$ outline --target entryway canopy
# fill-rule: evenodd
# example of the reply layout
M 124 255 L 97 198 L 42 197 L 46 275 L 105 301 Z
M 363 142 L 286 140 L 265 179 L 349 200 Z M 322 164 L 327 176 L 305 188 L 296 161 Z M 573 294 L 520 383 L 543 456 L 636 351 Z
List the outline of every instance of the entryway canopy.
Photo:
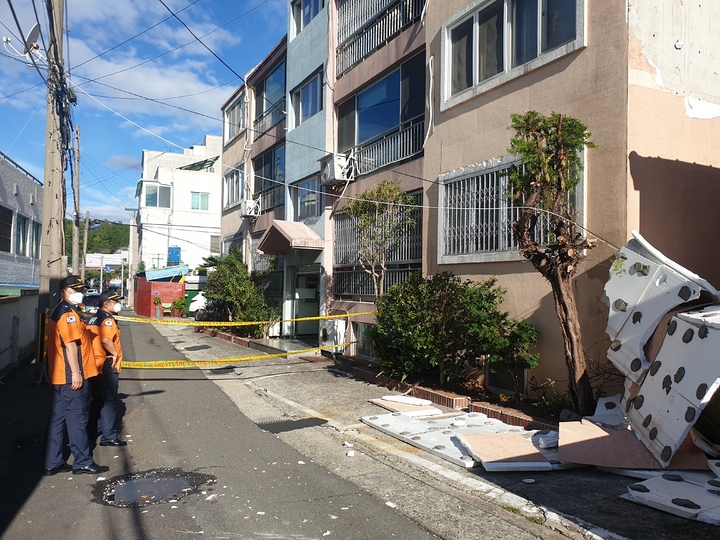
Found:
M 279 220 L 273 220 L 272 224 L 264 233 L 259 242 L 257 250 L 262 253 L 269 255 L 285 255 L 288 251 L 296 249 L 319 250 L 324 249 L 324 240 L 304 223 Z

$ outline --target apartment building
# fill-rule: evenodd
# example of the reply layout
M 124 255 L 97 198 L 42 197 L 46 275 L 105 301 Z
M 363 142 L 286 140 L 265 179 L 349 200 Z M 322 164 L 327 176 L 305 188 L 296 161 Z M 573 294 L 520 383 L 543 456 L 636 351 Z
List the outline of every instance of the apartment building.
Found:
M 496 275 L 507 292 L 504 306 L 513 316 L 531 321 L 539 329 L 541 364 L 532 374 L 539 380 L 566 380 L 562 343 L 549 285 L 518 255 L 511 228 L 518 209 L 509 198 L 507 168 L 518 160 L 509 154 L 511 114 L 535 110 L 547 115 L 553 111 L 574 117 L 586 123 L 598 147 L 584 152 L 585 175 L 573 198 L 581 226 L 600 243 L 588 255 L 574 283 L 587 355 L 592 362 L 604 363 L 609 342 L 604 331 L 608 313 L 601 299 L 613 257 L 635 229 L 668 256 L 714 283 L 720 283 L 720 269 L 712 255 L 717 240 L 706 233 L 715 228 L 709 195 L 718 188 L 720 158 L 712 142 L 720 131 L 720 91 L 711 82 L 709 65 L 719 48 L 711 28 L 720 8 L 713 5 L 615 0 L 594 3 L 583 0 L 451 0 L 431 3 L 426 17 L 427 55 L 434 64 L 432 130 L 425 147 L 424 177 L 434 181 L 424 187 L 428 203 L 424 225 L 424 270 L 428 275 L 447 269 L 464 278 L 481 279 Z M 507 381 L 491 373 L 490 385 L 508 389 Z M 712 245 L 695 249 L 700 238 Z
M 222 137 L 207 135 L 201 145 L 194 145 L 180 153 L 143 150 L 142 165 L 142 177 L 137 184 L 136 195 L 138 202 L 137 222 L 138 254 L 133 259 L 149 270 L 175 265 L 187 265 L 190 269 L 203 265 L 203 258 L 221 253 L 221 224 L 222 192 L 221 161 Z
M 13 366 L 24 356 L 34 353 L 38 326 L 38 300 L 42 227 L 43 184 L 9 157 L 0 152 L 0 345 L 0 373 Z
M 601 299 L 613 256 L 636 229 L 668 256 L 714 283 L 720 283 L 720 268 L 716 263 L 712 194 L 718 186 L 718 156 L 713 146 L 720 127 L 720 100 L 711 64 L 719 46 L 712 38 L 719 7 L 671 2 L 559 0 L 333 0 L 288 1 L 288 35 L 248 77 L 248 118 L 255 118 L 244 143 L 243 160 L 251 165 L 245 193 L 256 215 L 232 225 L 233 231 L 246 227 L 249 258 L 257 252 L 281 256 L 284 319 L 313 314 L 361 313 L 374 310 L 372 282 L 357 261 L 357 225 L 343 210 L 348 200 L 383 180 L 398 180 L 420 205 L 417 230 L 407 230 L 391 260 L 385 285 L 390 286 L 419 268 L 425 276 L 448 270 L 465 279 L 482 280 L 495 276 L 507 291 L 503 308 L 539 328 L 541 365 L 525 378 L 565 380 L 562 343 L 549 286 L 519 254 L 511 231 L 518 205 L 509 199 L 508 168 L 518 160 L 509 154 L 511 114 L 533 110 L 571 115 L 587 124 L 598 147 L 584 152 L 584 178 L 572 198 L 580 224 L 600 245 L 589 252 L 574 282 L 587 354 L 592 362 L 603 363 L 609 343 L 604 331 L 608 312 Z M 374 319 L 370 314 L 349 318 L 347 327 L 318 327 L 320 340 L 330 334 L 336 342 L 364 339 Z M 501 375 L 488 373 L 490 386 L 507 389 L 512 386 Z M 286 336 L 306 333 L 310 329 L 285 325 L 281 333 Z M 359 343 L 347 352 L 369 357 L 369 345 Z

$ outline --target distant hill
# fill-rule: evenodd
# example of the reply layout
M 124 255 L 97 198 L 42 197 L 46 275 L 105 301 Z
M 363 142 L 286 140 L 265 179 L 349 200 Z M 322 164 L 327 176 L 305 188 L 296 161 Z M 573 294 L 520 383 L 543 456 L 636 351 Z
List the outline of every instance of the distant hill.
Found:
M 129 225 L 118 222 L 91 220 L 88 234 L 87 253 L 114 253 L 119 249 L 129 247 L 129 233 L 130 229 Z M 65 253 L 70 258 L 72 254 L 72 220 L 67 219 L 65 222 L 65 230 L 66 246 Z M 80 220 L 80 252 L 82 252 L 84 232 L 84 220 Z

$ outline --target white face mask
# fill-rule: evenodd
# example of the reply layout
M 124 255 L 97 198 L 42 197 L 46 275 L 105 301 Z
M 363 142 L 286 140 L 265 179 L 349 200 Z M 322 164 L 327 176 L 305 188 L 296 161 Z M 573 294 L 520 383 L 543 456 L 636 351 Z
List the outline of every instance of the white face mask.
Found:
M 118 302 L 116 302 L 114 306 L 114 312 L 116 313 L 120 313 L 122 309 L 122 305 Z
M 76 293 L 71 293 L 68 298 L 70 303 L 77 305 L 81 304 L 83 301 L 84 296 L 82 292 L 74 292 Z

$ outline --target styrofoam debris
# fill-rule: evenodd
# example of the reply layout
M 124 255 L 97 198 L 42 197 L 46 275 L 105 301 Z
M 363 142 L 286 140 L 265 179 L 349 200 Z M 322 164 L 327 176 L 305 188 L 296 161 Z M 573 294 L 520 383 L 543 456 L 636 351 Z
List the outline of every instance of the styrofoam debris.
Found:
M 381 398 L 388 401 L 389 401 L 411 405 L 424 406 L 428 405 L 432 405 L 433 402 L 430 400 L 418 398 L 410 396 L 402 395 L 388 395 Z

